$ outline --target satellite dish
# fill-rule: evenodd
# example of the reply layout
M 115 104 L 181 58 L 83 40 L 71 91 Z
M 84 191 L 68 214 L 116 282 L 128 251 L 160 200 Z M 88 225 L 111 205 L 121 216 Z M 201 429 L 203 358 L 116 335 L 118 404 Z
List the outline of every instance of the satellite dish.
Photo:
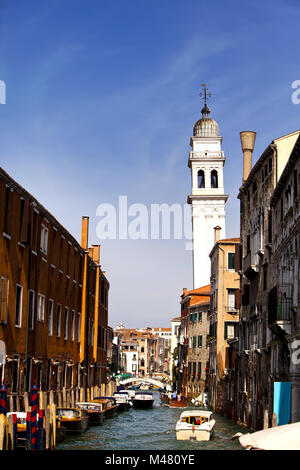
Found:
M 6 351 L 6 347 L 4 341 L 0 340 L 0 366 L 4 366 L 5 365 Z

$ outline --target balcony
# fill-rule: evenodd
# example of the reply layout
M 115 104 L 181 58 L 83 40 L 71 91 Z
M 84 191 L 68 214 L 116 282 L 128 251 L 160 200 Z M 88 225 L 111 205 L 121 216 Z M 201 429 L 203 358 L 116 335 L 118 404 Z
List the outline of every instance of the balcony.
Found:
M 243 271 L 245 276 L 249 279 L 251 279 L 256 276 L 256 275 L 259 271 L 259 255 L 258 253 L 254 254 L 250 251 L 243 259 Z
M 272 290 L 269 295 L 268 321 L 269 325 L 270 326 L 276 325 L 282 329 L 288 334 L 290 334 L 291 326 L 291 317 L 292 311 L 291 309 L 293 304 L 291 297 L 286 297 L 281 295 L 278 299 L 276 297 L 270 299 L 270 295 Z

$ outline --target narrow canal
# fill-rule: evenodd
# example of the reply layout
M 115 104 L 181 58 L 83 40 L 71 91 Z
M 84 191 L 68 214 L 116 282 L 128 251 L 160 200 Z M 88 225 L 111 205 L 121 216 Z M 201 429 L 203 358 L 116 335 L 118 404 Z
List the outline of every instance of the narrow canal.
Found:
M 237 432 L 247 432 L 245 429 L 235 424 L 230 420 L 221 416 L 214 414 L 216 421 L 214 437 L 209 442 L 181 441 L 176 441 L 175 426 L 183 409 L 163 407 L 160 404 L 159 392 L 154 392 L 155 401 L 152 409 L 146 410 L 132 408 L 128 411 L 122 412 L 111 418 L 104 421 L 104 425 L 90 427 L 86 432 L 80 435 L 67 436 L 65 440 L 57 445 L 57 450 L 177 450 L 198 450 L 202 449 L 217 450 L 241 450 L 242 448 L 238 440 L 231 441 L 232 436 Z

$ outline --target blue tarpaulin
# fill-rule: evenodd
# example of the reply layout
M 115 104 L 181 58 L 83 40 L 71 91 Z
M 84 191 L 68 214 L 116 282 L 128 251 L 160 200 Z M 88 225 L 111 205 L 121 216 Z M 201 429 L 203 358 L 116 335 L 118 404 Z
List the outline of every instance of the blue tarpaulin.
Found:
M 289 424 L 290 420 L 290 414 L 291 392 L 291 382 L 274 382 L 274 394 L 273 407 L 273 411 L 277 416 L 277 425 L 282 425 Z

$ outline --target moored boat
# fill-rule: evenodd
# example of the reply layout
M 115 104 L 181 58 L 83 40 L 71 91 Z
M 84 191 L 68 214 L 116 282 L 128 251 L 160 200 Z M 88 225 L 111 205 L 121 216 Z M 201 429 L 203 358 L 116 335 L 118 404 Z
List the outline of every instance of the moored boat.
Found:
M 27 412 L 9 412 L 6 416 L 12 415 L 16 415 L 17 421 L 17 429 L 16 444 L 17 448 L 22 449 L 26 449 L 27 434 L 26 436 L 27 420 Z M 56 422 L 56 429 L 55 433 L 56 439 L 56 443 L 63 441 L 66 435 L 66 428 L 62 426 L 60 422 Z M 42 431 L 42 444 L 43 448 L 45 447 L 46 435 L 45 422 Z
M 76 402 L 76 407 L 82 410 L 85 410 L 89 418 L 89 424 L 92 425 L 99 425 L 103 424 L 104 418 L 104 411 L 102 410 L 102 406 L 100 403 L 86 402 Z
M 91 401 L 94 403 L 98 403 L 102 405 L 102 409 L 104 413 L 104 418 L 106 419 L 116 415 L 118 410 L 118 405 L 113 397 L 99 396 L 101 397 L 96 397 Z
M 163 406 L 176 407 L 183 408 L 187 406 L 187 401 L 185 397 L 183 396 L 178 396 L 174 391 L 173 393 L 164 391 L 160 393 L 160 396 L 161 402 Z
M 56 415 L 58 423 L 67 429 L 67 433 L 78 433 L 83 432 L 87 430 L 89 426 L 89 418 L 85 410 L 80 409 L 76 408 L 69 408 L 56 408 Z
M 115 400 L 117 405 L 119 405 L 118 408 L 118 412 L 125 411 L 126 411 L 132 407 L 133 405 L 132 401 L 130 399 L 128 394 L 122 393 L 116 393 L 112 396 Z
M 153 394 L 150 392 L 137 392 L 136 391 L 135 396 L 132 400 L 134 408 L 150 408 L 153 406 L 154 400 Z
M 176 424 L 175 431 L 176 429 L 176 440 L 187 440 L 206 441 L 210 440 L 214 429 L 215 421 L 213 418 L 211 411 L 199 410 L 189 410 L 191 411 L 186 411 L 181 414 L 179 419 Z

